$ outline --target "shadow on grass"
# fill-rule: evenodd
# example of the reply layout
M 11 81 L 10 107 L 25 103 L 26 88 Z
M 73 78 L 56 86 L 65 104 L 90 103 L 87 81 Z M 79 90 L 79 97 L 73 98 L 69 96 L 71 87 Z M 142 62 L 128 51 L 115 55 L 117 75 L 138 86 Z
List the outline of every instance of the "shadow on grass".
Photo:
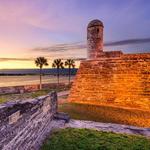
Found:
M 61 111 L 69 114 L 73 119 L 86 120 L 90 120 L 100 122 L 112 123 L 123 124 L 138 126 L 145 127 L 150 127 L 150 111 L 144 111 L 132 109 L 127 109 L 114 107 L 108 106 L 99 106 L 83 104 L 71 103 L 65 103 L 60 105 L 59 106 L 59 111 Z

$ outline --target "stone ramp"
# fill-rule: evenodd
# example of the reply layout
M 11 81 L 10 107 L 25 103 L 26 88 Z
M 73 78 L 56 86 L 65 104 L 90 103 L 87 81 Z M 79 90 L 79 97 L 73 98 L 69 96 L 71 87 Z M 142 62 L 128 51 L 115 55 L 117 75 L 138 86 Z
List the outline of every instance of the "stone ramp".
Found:
M 62 104 L 66 102 L 67 102 L 67 98 L 69 94 L 70 91 L 68 90 L 66 91 L 64 91 L 58 92 L 58 104 Z
M 69 90 L 65 91 L 58 92 L 58 97 L 65 96 L 65 95 L 69 95 L 70 90 L 69 92 Z
M 70 123 L 65 124 L 65 128 L 79 128 L 94 129 L 100 131 L 112 132 L 126 134 L 140 135 L 150 138 L 150 128 L 145 128 L 132 126 L 126 125 L 117 124 L 109 123 L 105 123 L 90 121 L 76 120 L 72 119 L 68 122 Z

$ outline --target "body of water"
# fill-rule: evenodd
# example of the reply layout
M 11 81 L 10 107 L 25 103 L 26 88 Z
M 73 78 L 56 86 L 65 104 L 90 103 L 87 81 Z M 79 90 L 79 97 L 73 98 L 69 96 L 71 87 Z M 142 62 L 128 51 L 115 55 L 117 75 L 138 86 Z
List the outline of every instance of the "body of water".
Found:
M 38 69 L 0 69 L 0 75 L 32 75 L 39 74 L 40 70 Z M 49 69 L 42 69 L 42 73 L 48 75 L 56 75 L 57 73 L 57 69 L 53 68 Z M 68 75 L 68 71 L 70 71 L 66 68 L 64 69 L 60 69 L 59 71 L 61 75 Z M 75 68 L 73 69 L 71 69 L 71 75 L 75 75 L 77 71 L 77 69 Z

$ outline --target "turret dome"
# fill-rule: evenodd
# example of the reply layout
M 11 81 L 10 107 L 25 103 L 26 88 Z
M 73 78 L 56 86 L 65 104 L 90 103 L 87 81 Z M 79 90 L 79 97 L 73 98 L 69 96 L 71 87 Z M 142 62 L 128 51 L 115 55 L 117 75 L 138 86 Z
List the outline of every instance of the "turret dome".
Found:
M 100 26 L 104 27 L 103 24 L 103 22 L 97 19 L 94 20 L 93 20 L 88 24 L 88 28 L 95 26 Z

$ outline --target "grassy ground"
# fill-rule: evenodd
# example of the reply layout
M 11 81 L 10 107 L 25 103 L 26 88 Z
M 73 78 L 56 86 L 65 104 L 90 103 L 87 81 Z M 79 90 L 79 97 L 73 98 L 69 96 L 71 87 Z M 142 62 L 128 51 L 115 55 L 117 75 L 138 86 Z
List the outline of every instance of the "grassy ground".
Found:
M 150 111 L 144 111 L 132 109 L 127 109 L 112 107 L 105 105 L 107 106 L 98 106 L 83 104 L 68 103 L 64 103 L 59 105 L 59 111 L 65 112 L 69 114 L 73 119 L 85 120 L 89 120 L 101 122 L 112 123 L 124 124 L 137 126 L 146 127 L 150 127 Z
M 147 139 L 141 136 L 134 136 L 122 134 L 117 134 L 109 132 L 101 132 L 93 130 L 83 129 L 73 129 L 69 128 L 67 129 L 63 129 L 59 131 L 53 133 L 51 137 L 46 140 L 41 149 L 44 150 L 150 150 L 150 140 Z
M 0 95 L 0 103 L 3 103 L 9 101 L 22 100 L 26 99 L 35 98 L 39 96 L 46 95 L 50 92 L 55 90 L 56 91 L 58 92 L 63 91 L 69 90 L 71 88 L 68 86 L 64 86 L 66 87 L 51 89 L 45 89 L 34 92 L 29 93 L 17 94 L 12 94 Z

